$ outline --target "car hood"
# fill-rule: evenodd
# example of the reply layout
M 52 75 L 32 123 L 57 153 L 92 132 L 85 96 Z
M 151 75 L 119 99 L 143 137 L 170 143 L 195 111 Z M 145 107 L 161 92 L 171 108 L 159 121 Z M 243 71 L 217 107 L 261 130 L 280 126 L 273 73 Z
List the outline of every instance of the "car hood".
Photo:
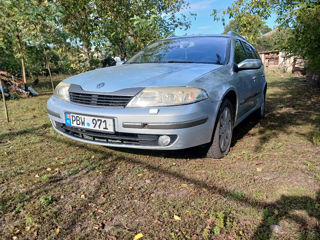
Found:
M 80 85 L 84 91 L 107 92 L 112 92 L 127 88 L 165 86 L 187 86 L 189 83 L 203 75 L 220 67 L 222 65 L 208 64 L 180 63 L 146 63 L 142 64 L 124 64 L 119 66 L 103 68 L 91 71 L 74 76 L 67 79 L 64 81 L 74 84 Z M 100 88 L 96 86 L 100 83 Z

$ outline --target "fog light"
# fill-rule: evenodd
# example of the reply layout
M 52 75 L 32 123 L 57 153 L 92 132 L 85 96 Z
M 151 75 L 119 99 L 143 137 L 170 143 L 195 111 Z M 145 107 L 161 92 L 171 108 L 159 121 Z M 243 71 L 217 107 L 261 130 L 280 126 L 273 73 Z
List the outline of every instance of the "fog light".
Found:
M 171 139 L 170 137 L 166 135 L 163 135 L 159 137 L 158 141 L 159 145 L 164 146 L 168 146 L 170 144 L 171 140 Z

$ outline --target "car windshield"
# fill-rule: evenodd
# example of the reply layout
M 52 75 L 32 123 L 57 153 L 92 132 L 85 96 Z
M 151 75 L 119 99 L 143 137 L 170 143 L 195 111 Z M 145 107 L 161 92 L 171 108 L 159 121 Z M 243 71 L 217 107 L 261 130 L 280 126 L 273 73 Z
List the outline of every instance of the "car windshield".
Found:
M 148 46 L 144 49 L 136 54 L 131 59 L 127 61 L 128 64 L 141 63 L 195 63 L 218 64 L 226 64 L 226 55 L 228 43 L 228 38 L 224 37 L 184 37 L 180 38 L 167 39 L 156 42 Z

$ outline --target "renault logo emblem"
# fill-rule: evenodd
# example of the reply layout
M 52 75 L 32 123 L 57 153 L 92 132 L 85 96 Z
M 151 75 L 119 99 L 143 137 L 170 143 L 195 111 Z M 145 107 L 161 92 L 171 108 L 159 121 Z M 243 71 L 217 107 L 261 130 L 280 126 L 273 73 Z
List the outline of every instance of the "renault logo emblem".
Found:
M 106 83 L 102 82 L 100 83 L 95 87 L 98 89 L 102 88 L 105 84 Z

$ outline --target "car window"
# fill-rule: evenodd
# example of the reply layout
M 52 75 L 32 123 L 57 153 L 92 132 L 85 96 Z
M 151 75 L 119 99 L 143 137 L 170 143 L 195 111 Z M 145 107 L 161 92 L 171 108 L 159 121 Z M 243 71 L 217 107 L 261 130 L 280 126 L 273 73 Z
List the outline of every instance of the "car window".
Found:
M 243 42 L 243 44 L 245 48 L 247 55 L 247 59 L 257 59 L 257 56 L 254 49 L 248 44 L 245 42 Z
M 237 39 L 235 43 L 234 60 L 237 64 L 241 62 L 247 58 L 246 55 L 246 54 L 242 45 L 240 41 L 238 40 Z
M 185 37 L 179 38 L 168 39 L 156 42 L 148 46 L 144 49 L 131 58 L 127 63 L 129 64 L 136 63 L 173 63 L 177 62 L 188 63 L 202 63 L 221 64 L 225 64 L 227 60 L 226 58 L 229 38 L 221 37 Z

